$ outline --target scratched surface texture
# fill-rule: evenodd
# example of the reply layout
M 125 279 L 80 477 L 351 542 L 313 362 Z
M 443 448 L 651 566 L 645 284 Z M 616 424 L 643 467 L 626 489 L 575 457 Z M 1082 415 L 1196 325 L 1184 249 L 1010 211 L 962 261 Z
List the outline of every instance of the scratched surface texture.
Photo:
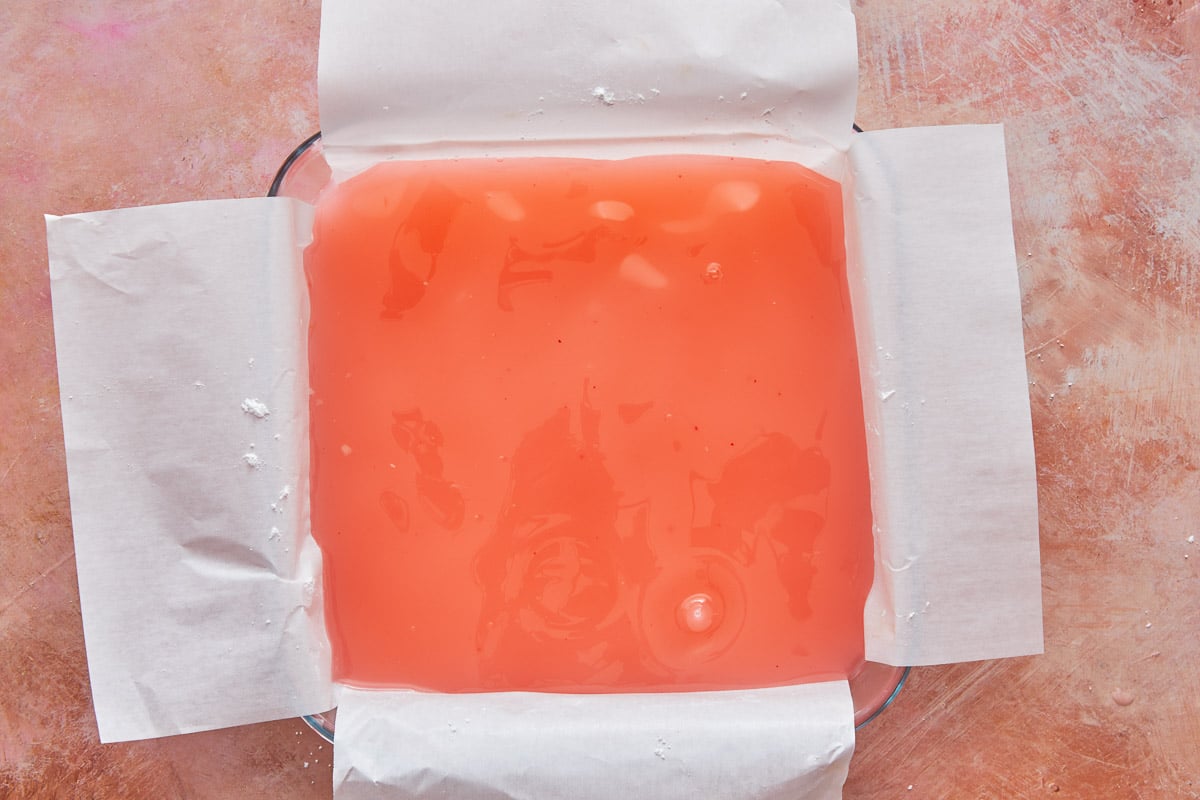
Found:
M 1002 121 L 1006 126 L 1039 476 L 1047 652 L 1041 657 L 916 670 L 895 706 L 861 732 L 845 798 L 1200 798 L 1200 546 L 1187 538 L 1200 535 L 1200 3 L 1184 0 L 856 0 L 861 50 L 860 123 L 869 128 Z M 132 744 L 99 746 L 91 708 L 75 578 L 41 214 L 263 193 L 277 165 L 294 144 L 316 128 L 315 68 L 319 9 L 314 1 L 46 0 L 0 6 L 0 798 L 328 798 L 330 749 L 294 720 Z

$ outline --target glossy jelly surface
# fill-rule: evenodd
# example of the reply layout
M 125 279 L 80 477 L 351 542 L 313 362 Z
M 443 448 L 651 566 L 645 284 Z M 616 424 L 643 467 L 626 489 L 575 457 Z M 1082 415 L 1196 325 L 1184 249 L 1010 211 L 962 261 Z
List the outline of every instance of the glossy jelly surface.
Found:
M 535 159 L 384 163 L 322 194 L 307 260 L 311 310 L 312 527 L 325 555 L 326 599 L 336 678 L 350 684 L 436 690 L 627 691 L 738 688 L 847 676 L 863 662 L 862 606 L 872 578 L 872 535 L 862 411 L 851 315 L 845 283 L 840 186 L 795 164 L 683 155 L 614 161 Z

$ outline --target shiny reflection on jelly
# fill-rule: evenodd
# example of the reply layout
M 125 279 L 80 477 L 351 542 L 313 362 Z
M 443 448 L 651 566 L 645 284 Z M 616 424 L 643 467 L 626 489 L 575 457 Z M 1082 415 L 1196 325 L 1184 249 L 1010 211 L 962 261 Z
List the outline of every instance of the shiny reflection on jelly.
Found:
M 705 593 L 696 593 L 686 598 L 681 602 L 677 614 L 680 624 L 687 630 L 693 633 L 703 633 L 709 631 L 716 623 L 716 616 L 715 605 L 712 597 Z

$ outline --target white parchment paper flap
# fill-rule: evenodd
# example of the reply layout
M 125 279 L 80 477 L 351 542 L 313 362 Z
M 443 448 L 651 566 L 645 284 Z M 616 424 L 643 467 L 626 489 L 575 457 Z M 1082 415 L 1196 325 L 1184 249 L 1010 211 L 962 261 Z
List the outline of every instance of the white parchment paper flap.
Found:
M 749 691 L 647 694 L 572 695 L 517 693 L 462 695 L 346 690 L 341 691 L 334 752 L 334 793 L 336 800 L 389 800 L 393 798 L 453 798 L 457 800 L 609 799 L 704 800 L 834 800 L 840 797 L 854 745 L 853 706 L 845 681 Z
M 121 741 L 231 726 L 321 711 L 331 706 L 330 658 L 323 618 L 321 556 L 308 528 L 307 303 L 300 256 L 311 235 L 311 207 L 281 197 L 187 203 L 47 218 L 51 286 L 75 549 L 91 686 L 102 741 Z
M 849 144 L 857 90 L 857 41 L 849 0 L 689 0 L 619 0 L 546 4 L 519 0 L 449 3 L 433 0 L 411 0 L 399 7 L 387 0 L 323 3 L 319 77 L 319 98 L 324 151 L 338 177 L 353 174 L 384 158 L 434 158 L 521 155 L 600 157 L 595 144 L 603 141 L 603 158 L 688 152 L 788 158 L 830 174 L 841 166 L 835 156 Z
M 849 172 L 844 186 L 848 241 L 848 266 L 866 419 L 876 543 L 875 579 L 864 611 L 867 659 L 898 665 L 922 665 L 1032 654 L 1043 650 L 1036 477 L 1003 133 L 1001 126 L 955 126 L 871 132 L 856 137 L 849 151 Z

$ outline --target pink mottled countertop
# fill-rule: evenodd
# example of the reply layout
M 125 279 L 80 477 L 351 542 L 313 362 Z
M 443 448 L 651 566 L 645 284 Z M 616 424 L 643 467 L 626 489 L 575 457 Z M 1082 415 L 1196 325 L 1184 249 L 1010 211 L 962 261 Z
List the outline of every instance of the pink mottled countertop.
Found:
M 1001 121 L 1005 122 L 1039 476 L 1046 638 L 1043 657 L 917 669 L 894 706 L 860 732 L 845 798 L 1200 798 L 1200 545 L 1200 455 L 1200 2 L 1187 0 L 854 0 L 861 44 L 860 125 L 872 128 Z M 286 153 L 317 128 L 315 81 L 319 4 L 301 0 L 141 2 L 48 0 L 0 4 L 0 586 L 0 798 L 330 797 L 330 748 L 297 719 L 130 744 L 99 745 L 91 705 L 76 586 L 42 215 L 195 199 L 262 195 Z

